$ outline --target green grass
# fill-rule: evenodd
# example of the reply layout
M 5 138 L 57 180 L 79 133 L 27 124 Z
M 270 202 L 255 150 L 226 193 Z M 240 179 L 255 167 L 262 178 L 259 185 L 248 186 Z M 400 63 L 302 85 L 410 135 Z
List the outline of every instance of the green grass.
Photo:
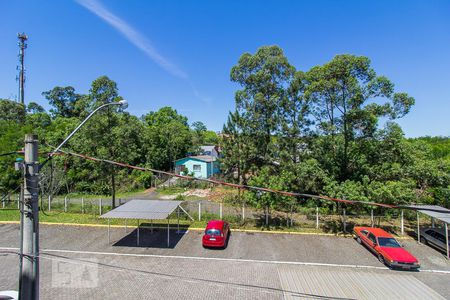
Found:
M 156 191 L 158 194 L 165 195 L 173 195 L 182 193 L 186 191 L 186 189 L 182 187 L 179 187 L 176 186 L 172 187 L 165 187 L 156 189 Z
M 240 216 L 233 216 L 225 215 L 224 219 L 230 223 L 232 229 L 254 230 L 284 232 L 322 233 L 331 233 L 339 235 L 344 234 L 340 228 L 340 222 L 336 221 L 321 223 L 321 227 L 317 229 L 310 224 L 302 223 L 294 223 L 294 227 L 288 227 L 281 223 L 276 224 L 272 223 L 268 226 L 262 225 L 260 220 L 250 219 L 243 221 Z M 39 217 L 41 222 L 58 223 L 83 224 L 99 224 L 108 225 L 108 220 L 99 218 L 98 205 L 91 211 L 82 214 L 80 205 L 74 204 L 69 207 L 70 212 L 64 213 L 61 209 L 43 213 L 41 210 Z M 190 215 L 195 219 L 192 221 L 182 214 L 180 218 L 180 223 L 183 227 L 200 228 L 204 228 L 208 220 L 219 219 L 219 215 L 210 213 L 202 213 L 202 218 L 199 222 L 197 212 Z M 19 211 L 16 209 L 0 209 L 0 221 L 20 221 Z M 111 219 L 110 222 L 111 225 L 125 225 L 125 220 Z M 154 226 L 167 226 L 167 221 L 165 220 L 153 222 Z M 169 224 L 177 224 L 176 214 L 172 214 Z M 127 220 L 128 225 L 132 226 L 136 226 L 136 220 Z M 140 224 L 149 223 L 149 221 L 140 221 Z M 109 210 L 104 206 L 103 213 Z

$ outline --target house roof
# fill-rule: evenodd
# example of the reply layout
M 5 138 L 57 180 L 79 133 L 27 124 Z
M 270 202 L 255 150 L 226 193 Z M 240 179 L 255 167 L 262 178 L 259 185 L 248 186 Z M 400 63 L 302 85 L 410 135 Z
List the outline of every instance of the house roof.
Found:
M 204 145 L 199 147 L 204 151 L 213 151 L 215 147 L 215 146 L 208 145 Z
M 199 155 L 197 156 L 192 156 L 186 157 L 179 159 L 176 160 L 176 162 L 184 159 L 191 159 L 198 160 L 206 162 L 213 162 L 217 160 L 216 157 L 211 156 L 207 155 Z

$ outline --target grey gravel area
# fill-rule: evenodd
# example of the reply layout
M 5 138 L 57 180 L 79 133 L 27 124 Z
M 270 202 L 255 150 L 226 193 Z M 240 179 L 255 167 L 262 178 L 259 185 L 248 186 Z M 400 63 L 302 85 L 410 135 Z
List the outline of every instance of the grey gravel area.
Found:
M 327 294 L 319 289 L 307 292 L 299 287 L 291 291 L 279 271 L 288 269 L 295 276 L 345 271 L 350 274 L 361 272 L 368 278 L 395 280 L 412 284 L 431 295 L 433 290 L 450 300 L 450 274 L 393 271 L 383 267 L 370 252 L 351 238 L 324 236 L 233 232 L 227 250 L 205 250 L 201 245 L 201 232 L 191 231 L 181 234 L 171 231 L 171 246 L 166 248 L 166 230 L 156 228 L 152 234 L 149 228 L 141 230 L 141 247 L 136 246 L 136 229 L 111 228 L 111 244 L 108 243 L 107 228 L 94 227 L 41 225 L 41 247 L 43 251 L 41 261 L 41 299 L 214 299 L 280 299 L 292 297 L 297 299 L 308 298 L 321 299 Z M 440 252 L 411 240 L 404 240 L 405 247 L 421 260 L 422 269 L 450 271 L 450 264 Z M 18 259 L 16 255 L 0 254 L 0 289 L 17 289 Z M 0 225 L 0 247 L 18 247 L 19 225 Z M 310 266 L 270 263 L 261 261 L 300 262 L 323 264 L 374 266 L 382 269 L 361 269 L 332 266 Z M 80 272 L 90 278 L 84 286 L 74 287 L 75 275 L 65 277 L 68 273 L 81 271 L 80 266 L 88 266 L 87 271 Z M 44 249 L 104 252 L 104 254 L 95 254 L 48 251 Z M 109 253 L 162 255 L 161 257 L 117 256 Z M 226 260 L 199 260 L 188 257 L 198 257 L 251 260 L 252 261 Z M 163 256 L 182 256 L 186 258 L 176 258 Z

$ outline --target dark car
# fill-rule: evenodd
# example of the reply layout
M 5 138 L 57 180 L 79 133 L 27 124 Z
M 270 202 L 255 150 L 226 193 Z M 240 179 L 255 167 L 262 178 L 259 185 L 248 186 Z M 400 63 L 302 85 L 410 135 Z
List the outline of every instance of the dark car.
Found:
M 444 229 L 438 228 L 422 228 L 421 230 L 420 237 L 420 241 L 422 244 L 429 245 L 438 249 L 444 252 L 445 253 L 449 248 L 450 250 L 450 241 L 448 241 L 448 248 L 446 248 L 446 246 L 445 239 L 446 241 L 445 233 Z M 449 235 L 450 237 L 450 233 L 446 233 Z

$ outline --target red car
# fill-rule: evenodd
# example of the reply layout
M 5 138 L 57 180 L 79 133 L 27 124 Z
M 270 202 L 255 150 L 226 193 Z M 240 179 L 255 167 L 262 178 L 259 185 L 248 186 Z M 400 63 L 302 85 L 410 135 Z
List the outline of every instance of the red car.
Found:
M 421 267 L 417 259 L 400 245 L 394 237 L 380 228 L 362 227 L 354 227 L 354 233 L 355 233 L 357 242 L 366 245 L 378 258 L 382 263 L 392 268 L 413 269 L 417 269 Z
M 210 220 L 207 225 L 202 239 L 202 243 L 203 247 L 210 247 L 225 248 L 227 245 L 230 232 L 229 225 L 227 222 L 220 220 Z

